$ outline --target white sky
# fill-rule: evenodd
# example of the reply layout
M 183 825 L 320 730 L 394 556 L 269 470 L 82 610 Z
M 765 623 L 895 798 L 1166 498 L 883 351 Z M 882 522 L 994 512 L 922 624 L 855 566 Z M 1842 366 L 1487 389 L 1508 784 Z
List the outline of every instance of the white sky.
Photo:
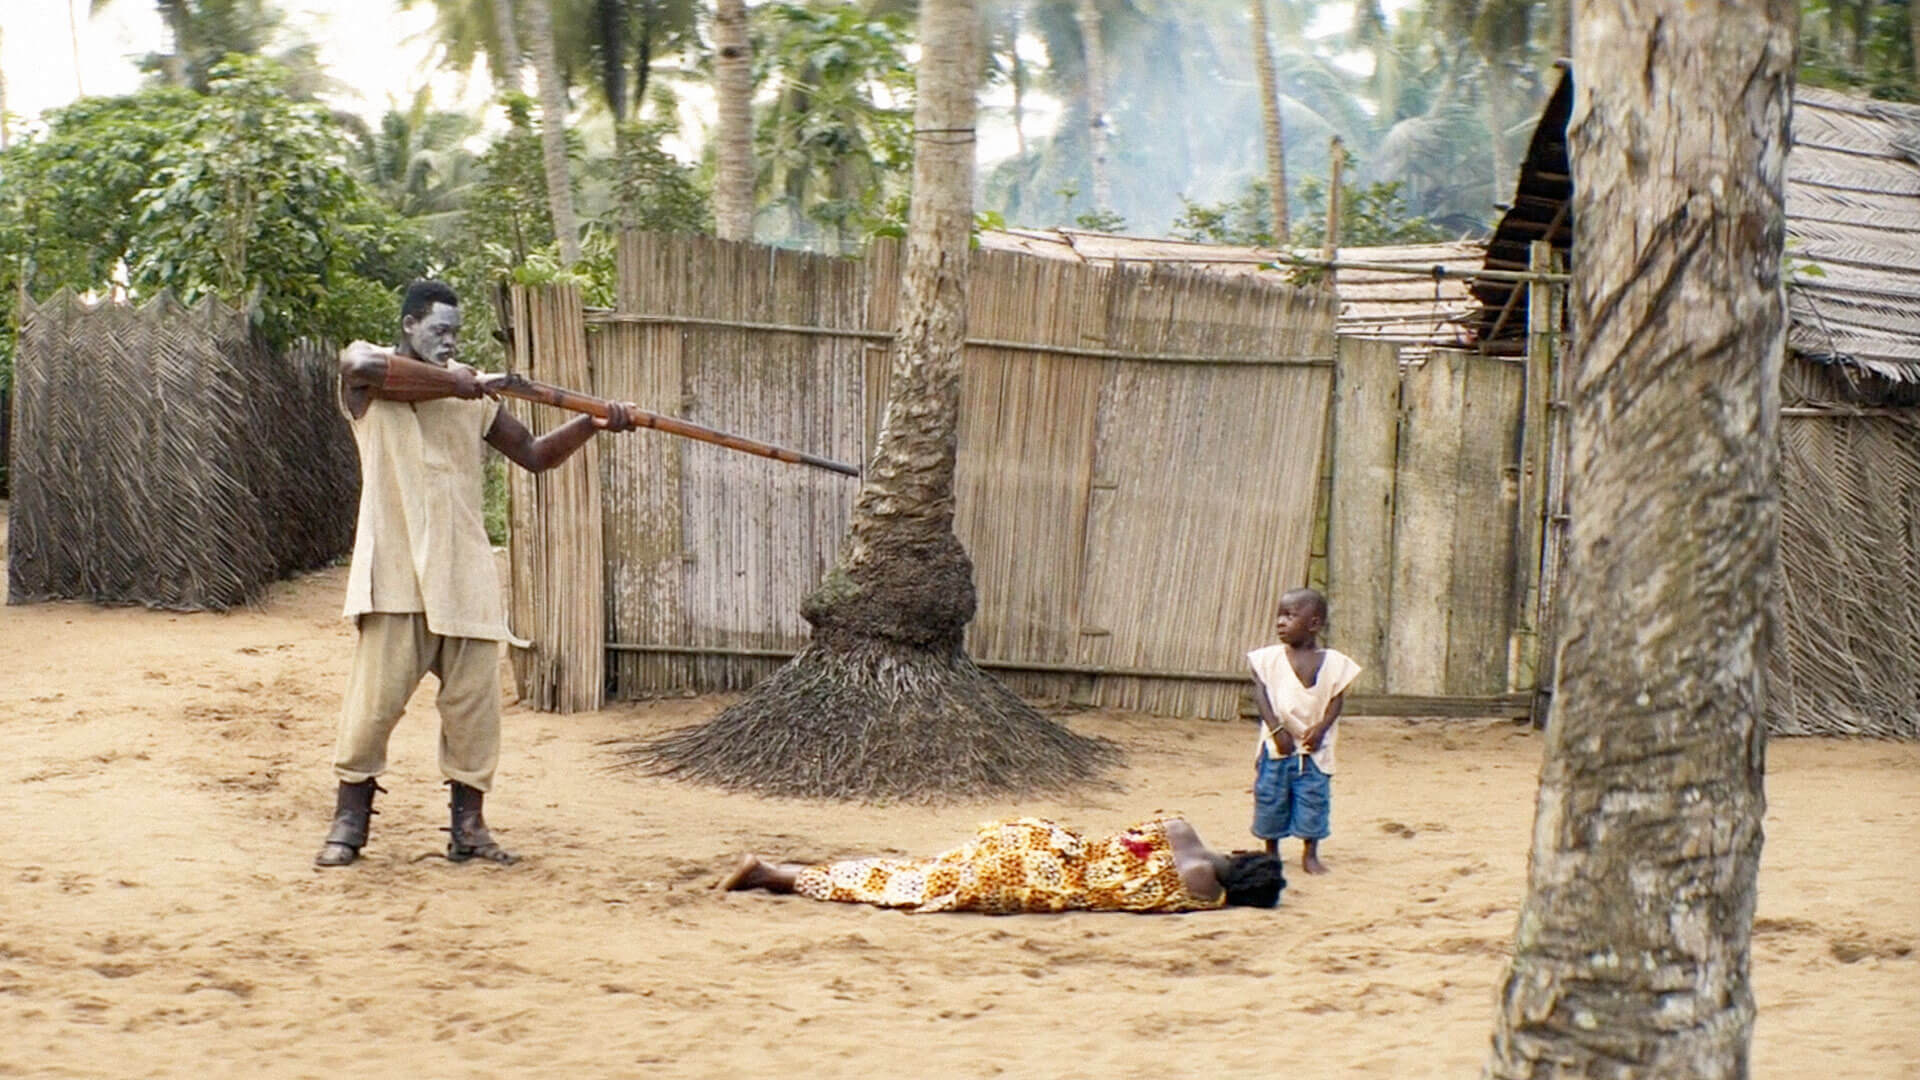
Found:
M 7 105 L 15 131 L 47 109 L 70 103 L 84 91 L 96 95 L 129 93 L 142 84 L 137 59 L 167 46 L 167 35 L 151 0 L 115 0 L 95 18 L 87 16 L 91 0 L 0 0 L 0 69 L 6 77 Z M 436 106 L 477 110 L 493 96 L 483 69 L 465 76 L 440 69 L 431 35 L 432 5 L 423 1 L 404 12 L 394 0 L 284 0 L 288 40 L 311 40 L 319 45 L 322 68 L 348 90 L 328 96 L 328 103 L 375 120 L 391 105 L 405 106 L 423 84 L 431 87 Z M 982 118 L 980 156 L 987 162 L 1012 154 L 1016 139 L 1003 114 Z M 702 87 L 687 87 L 681 113 L 694 142 L 701 137 L 694 132 L 712 122 L 711 102 Z M 1031 137 L 1047 134 L 1057 122 L 1058 103 L 1036 93 L 1028 101 L 1027 134 Z M 998 87 L 982 95 L 983 107 L 1004 109 L 1010 104 L 1010 90 Z M 1397 10 L 1410 0 L 1389 0 L 1388 9 Z M 1316 24 L 1313 34 L 1331 31 Z
M 81 90 L 93 95 L 130 93 L 141 85 L 138 58 L 167 46 L 167 35 L 151 0 L 116 0 L 96 17 L 88 18 L 89 0 L 0 0 L 0 67 L 7 81 L 7 108 L 18 120 L 73 101 Z M 352 89 L 328 99 L 333 104 L 375 119 L 391 102 L 405 105 L 420 86 L 431 84 L 436 104 L 452 108 L 483 103 L 491 96 L 485 78 L 470 79 L 438 69 L 431 37 L 432 5 L 423 2 L 403 13 L 395 0 L 294 0 L 283 4 L 288 40 L 308 39 L 320 45 L 320 63 L 332 78 Z M 77 29 L 78 66 L 76 72 L 74 36 L 69 25 Z

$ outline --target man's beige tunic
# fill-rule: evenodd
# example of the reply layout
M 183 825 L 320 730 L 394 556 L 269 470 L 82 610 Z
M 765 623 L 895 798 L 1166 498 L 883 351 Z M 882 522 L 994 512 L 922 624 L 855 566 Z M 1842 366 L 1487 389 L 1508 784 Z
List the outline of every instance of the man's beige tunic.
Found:
M 357 783 L 385 770 L 388 739 L 414 689 L 429 670 L 440 676 L 440 764 L 444 776 L 488 791 L 499 752 L 499 643 L 511 639 L 482 511 L 484 438 L 500 407 L 492 400 L 439 399 L 408 403 L 374 398 L 362 416 L 350 419 L 361 462 L 362 490 L 343 615 L 357 621 L 359 639 L 344 705 L 334 767 L 340 780 Z

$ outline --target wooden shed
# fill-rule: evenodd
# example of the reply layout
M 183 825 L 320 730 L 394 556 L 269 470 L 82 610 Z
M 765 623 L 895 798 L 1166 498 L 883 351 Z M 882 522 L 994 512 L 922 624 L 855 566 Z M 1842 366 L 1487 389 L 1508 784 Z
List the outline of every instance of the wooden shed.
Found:
M 1920 108 L 1802 87 L 1795 94 L 1786 187 L 1789 356 L 1783 376 L 1781 613 L 1772 668 L 1769 726 L 1777 733 L 1920 737 Z M 1529 244 L 1547 238 L 1569 259 L 1575 227 L 1566 130 L 1575 90 L 1569 70 L 1546 106 L 1521 169 L 1514 202 L 1486 247 L 1489 269 L 1526 269 Z M 1522 352 L 1529 297 L 1515 285 L 1481 279 L 1471 289 L 1479 304 L 1474 327 L 1484 351 Z

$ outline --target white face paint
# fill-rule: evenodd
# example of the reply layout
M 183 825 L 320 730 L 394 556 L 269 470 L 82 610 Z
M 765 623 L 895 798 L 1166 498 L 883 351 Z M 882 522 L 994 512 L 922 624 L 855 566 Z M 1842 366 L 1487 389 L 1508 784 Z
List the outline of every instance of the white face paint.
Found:
M 461 319 L 458 307 L 442 302 L 435 302 L 424 316 L 403 318 L 402 330 L 413 356 L 444 365 L 455 358 Z

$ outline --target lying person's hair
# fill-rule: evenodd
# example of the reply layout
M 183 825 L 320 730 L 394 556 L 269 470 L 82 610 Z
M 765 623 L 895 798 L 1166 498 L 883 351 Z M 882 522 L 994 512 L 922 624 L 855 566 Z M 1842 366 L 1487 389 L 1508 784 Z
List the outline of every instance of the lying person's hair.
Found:
M 1251 906 L 1269 908 L 1277 906 L 1285 881 L 1281 860 L 1275 856 L 1260 852 L 1237 852 L 1229 856 L 1227 867 L 1220 881 L 1226 895 L 1226 903 L 1230 906 Z

